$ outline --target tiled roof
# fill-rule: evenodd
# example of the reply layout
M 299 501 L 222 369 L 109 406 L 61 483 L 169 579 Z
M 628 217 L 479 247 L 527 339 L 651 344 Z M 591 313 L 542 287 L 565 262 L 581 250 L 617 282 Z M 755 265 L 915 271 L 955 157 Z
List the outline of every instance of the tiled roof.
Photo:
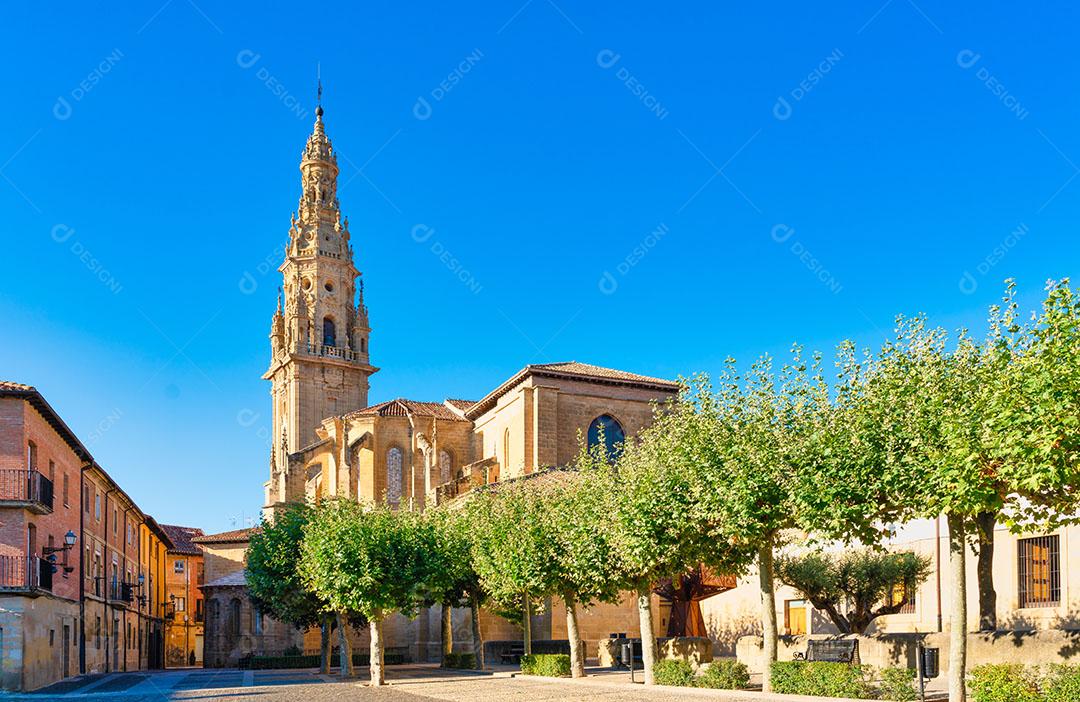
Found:
M 6 381 L 0 380 L 0 391 L 6 391 L 29 392 L 35 391 L 35 387 L 10 381 Z
M 242 587 L 247 585 L 245 571 L 241 570 L 226 575 L 216 579 L 203 585 L 202 588 L 223 587 Z
M 168 551 L 172 552 L 186 554 L 201 554 L 202 552 L 193 541 L 194 538 L 203 536 L 204 532 L 198 528 L 175 525 L 162 524 L 160 525 L 175 546 Z
M 346 417 L 376 416 L 389 417 L 404 417 L 410 414 L 425 417 L 431 417 L 453 421 L 465 421 L 442 403 L 417 401 L 399 398 L 370 406 L 350 413 Z
M 252 534 L 259 531 L 258 527 L 227 531 L 215 534 L 203 535 L 193 538 L 192 541 L 197 544 L 236 543 L 240 543 L 248 541 Z
M 467 410 L 466 415 L 472 419 L 494 406 L 497 399 L 512 389 L 530 375 L 563 378 L 581 379 L 590 382 L 608 384 L 633 386 L 672 393 L 677 392 L 678 384 L 673 381 L 573 361 L 543 364 L 532 364 L 527 366 Z
M 463 411 L 475 404 L 475 401 L 470 400 L 452 399 L 448 399 L 444 402 L 453 406 L 454 407 Z

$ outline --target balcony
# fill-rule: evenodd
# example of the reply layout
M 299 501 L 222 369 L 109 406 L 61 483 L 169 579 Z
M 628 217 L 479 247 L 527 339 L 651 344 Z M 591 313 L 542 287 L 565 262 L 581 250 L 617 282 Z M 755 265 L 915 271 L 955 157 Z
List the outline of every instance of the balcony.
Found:
M 108 598 L 111 602 L 130 603 L 134 600 L 134 584 L 120 581 L 112 581 L 108 583 Z
M 53 511 L 53 482 L 37 471 L 32 469 L 2 469 L 0 473 L 0 507 L 22 507 L 38 514 L 47 514 Z
M 38 594 L 51 591 L 54 566 L 48 560 L 34 556 L 6 556 L 0 556 L 0 592 L 11 593 Z
M 359 355 L 356 351 L 347 348 L 323 344 L 307 344 L 307 354 L 323 357 L 338 358 L 347 361 L 354 362 L 359 360 Z

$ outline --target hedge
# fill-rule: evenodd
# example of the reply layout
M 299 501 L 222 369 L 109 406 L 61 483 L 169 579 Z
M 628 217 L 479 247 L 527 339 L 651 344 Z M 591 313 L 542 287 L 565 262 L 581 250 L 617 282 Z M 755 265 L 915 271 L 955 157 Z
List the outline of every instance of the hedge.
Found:
M 974 702 L 1075 702 L 1080 699 L 1080 665 L 1025 666 L 1021 664 L 987 664 L 972 669 L 969 684 Z
M 522 656 L 520 661 L 522 674 L 553 677 L 570 677 L 570 656 L 566 654 L 528 654 Z
M 695 682 L 695 687 L 718 689 L 737 689 L 744 688 L 748 685 L 750 677 L 747 666 L 740 662 L 732 660 L 718 660 L 709 664 Z
M 241 658 L 238 665 L 240 669 L 262 670 L 300 668 L 316 668 L 320 666 L 321 658 L 319 654 L 306 655 L 256 656 L 251 655 Z M 397 665 L 407 662 L 404 653 L 387 651 L 384 654 L 384 663 L 388 665 Z M 357 652 L 352 655 L 353 666 L 363 666 L 368 665 L 370 658 L 368 652 Z M 331 656 L 330 661 L 331 666 L 339 665 L 340 659 L 339 654 L 335 651 Z
M 774 662 L 771 667 L 772 675 L 771 679 L 773 692 L 814 696 L 871 699 L 873 691 L 869 681 L 870 671 L 869 666 L 851 665 L 843 663 L 808 661 L 791 661 L 789 662 Z
M 662 685 L 685 687 L 694 685 L 695 674 L 690 664 L 686 660 L 670 659 L 657 661 L 653 667 L 653 673 L 655 684 Z
M 475 654 L 470 652 L 456 653 L 452 653 L 445 654 L 442 667 L 460 669 L 474 669 L 477 667 Z

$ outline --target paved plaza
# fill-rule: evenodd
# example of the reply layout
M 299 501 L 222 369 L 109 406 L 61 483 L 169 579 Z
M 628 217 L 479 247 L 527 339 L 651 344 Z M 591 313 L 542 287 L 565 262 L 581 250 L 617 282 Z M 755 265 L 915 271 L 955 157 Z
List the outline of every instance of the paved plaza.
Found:
M 233 700 L 239 702 L 319 702 L 335 700 L 378 700 L 386 702 L 406 702 L 424 700 L 475 702 L 490 700 L 536 700 L 550 702 L 577 700 L 602 700 L 606 702 L 645 700 L 664 702 L 687 699 L 689 691 L 670 688 L 649 689 L 629 684 L 628 674 L 603 674 L 579 681 L 511 676 L 507 673 L 485 674 L 463 671 L 446 671 L 434 665 L 388 666 L 388 687 L 375 689 L 366 685 L 367 668 L 359 668 L 356 678 L 342 681 L 337 675 L 322 675 L 314 670 L 243 671 L 231 669 L 209 670 L 197 669 L 84 676 L 65 681 L 32 694 L 0 695 L 0 699 L 27 700 L 33 702 L 52 700 L 121 700 L 125 702 L 159 702 L 163 700 Z M 699 699 L 761 699 L 761 694 L 695 691 L 690 694 Z

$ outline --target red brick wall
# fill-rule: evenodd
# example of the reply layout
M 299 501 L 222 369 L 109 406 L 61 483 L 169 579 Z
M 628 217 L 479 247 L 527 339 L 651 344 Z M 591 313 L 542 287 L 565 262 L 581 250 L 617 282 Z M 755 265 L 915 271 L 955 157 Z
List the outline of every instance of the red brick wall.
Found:
M 52 513 L 39 515 L 21 507 L 0 508 L 0 546 L 6 554 L 25 554 L 27 547 L 27 529 L 32 523 L 36 530 L 36 548 L 33 554 L 43 558 L 42 549 L 48 545 L 51 536 L 54 546 L 63 546 L 65 534 L 70 531 L 80 534 L 78 495 L 82 462 L 67 443 L 29 403 L 20 398 L 0 398 L 0 469 L 26 469 L 28 442 L 36 444 L 36 469 L 54 482 L 54 501 Z M 78 573 L 81 566 L 81 544 L 77 544 L 67 555 L 67 563 L 76 569 L 67 577 L 60 567 L 53 580 L 53 593 L 61 597 L 78 600 Z M 64 503 L 64 475 L 68 478 L 68 505 Z M 57 553 L 58 564 L 64 560 L 64 554 Z

